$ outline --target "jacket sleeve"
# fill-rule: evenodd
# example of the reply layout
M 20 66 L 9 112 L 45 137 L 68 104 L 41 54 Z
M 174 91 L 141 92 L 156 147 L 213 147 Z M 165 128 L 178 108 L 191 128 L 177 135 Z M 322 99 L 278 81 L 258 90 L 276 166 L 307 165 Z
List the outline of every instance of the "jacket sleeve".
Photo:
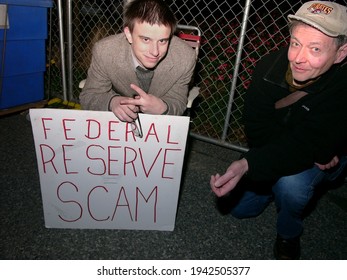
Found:
M 101 65 L 105 65 L 103 53 L 102 49 L 97 42 L 93 48 L 92 55 L 91 64 L 88 70 L 88 77 L 86 81 L 85 85 L 81 92 L 79 97 L 82 109 L 86 110 L 107 111 L 109 110 L 109 103 L 112 97 L 116 95 L 112 88 L 112 83 L 105 70 Z
M 150 93 L 162 99 L 168 106 L 168 110 L 166 113 L 169 115 L 182 115 L 186 109 L 188 98 L 188 94 L 189 88 L 195 68 L 196 62 L 196 55 L 193 49 L 180 39 L 174 36 L 170 45 L 167 57 L 158 66 L 156 72 L 158 76 L 153 79 L 150 89 L 154 90 Z
M 168 92 L 161 99 L 168 105 L 168 109 L 167 114 L 170 115 L 182 115 L 186 109 L 188 98 L 189 85 L 192 78 L 195 67 L 195 59 L 190 59 L 189 62 L 190 62 L 184 72 L 181 76 Z

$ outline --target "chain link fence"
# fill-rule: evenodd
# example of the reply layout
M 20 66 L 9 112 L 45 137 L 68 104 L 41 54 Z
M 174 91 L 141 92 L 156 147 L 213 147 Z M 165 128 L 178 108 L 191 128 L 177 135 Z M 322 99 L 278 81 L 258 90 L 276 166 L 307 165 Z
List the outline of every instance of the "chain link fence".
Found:
M 287 44 L 288 40 L 287 15 L 296 11 L 305 1 L 254 1 L 206 1 L 190 1 L 186 0 L 174 1 L 166 0 L 175 14 L 180 24 L 198 27 L 202 32 L 202 40 L 195 75 L 194 81 L 200 88 L 200 94 L 194 102 L 192 113 L 192 121 L 190 132 L 195 137 L 242 151 L 247 149 L 242 123 L 242 115 L 244 99 L 244 94 L 251 80 L 252 72 L 257 62 L 262 56 Z M 80 90 L 78 86 L 79 82 L 86 78 L 91 58 L 91 50 L 94 43 L 107 35 L 122 32 L 123 0 L 85 0 L 61 1 L 55 0 L 49 15 L 49 41 L 47 53 L 46 90 L 48 98 L 61 97 L 64 90 L 64 67 L 67 63 L 63 60 L 68 54 L 67 50 L 71 49 L 69 60 L 71 64 L 68 70 L 68 99 L 77 102 Z M 66 38 L 71 30 L 72 41 L 67 43 Z M 347 0 L 334 1 L 347 6 Z

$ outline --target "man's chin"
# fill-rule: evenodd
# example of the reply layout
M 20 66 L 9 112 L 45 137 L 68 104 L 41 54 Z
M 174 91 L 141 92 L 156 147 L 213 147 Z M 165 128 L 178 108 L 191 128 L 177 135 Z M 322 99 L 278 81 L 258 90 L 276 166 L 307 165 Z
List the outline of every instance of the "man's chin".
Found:
M 158 62 L 154 62 L 156 63 L 147 63 L 143 65 L 148 69 L 153 69 L 157 66 Z

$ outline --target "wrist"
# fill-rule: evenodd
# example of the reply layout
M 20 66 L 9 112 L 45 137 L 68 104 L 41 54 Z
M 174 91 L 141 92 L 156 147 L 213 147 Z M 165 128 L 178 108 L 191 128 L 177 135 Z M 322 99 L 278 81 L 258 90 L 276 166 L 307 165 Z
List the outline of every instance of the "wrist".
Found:
M 112 100 L 116 97 L 114 96 L 112 97 L 111 98 L 109 101 L 108 106 L 108 111 L 112 111 Z
M 248 163 L 247 159 L 243 158 L 240 160 L 242 165 L 243 174 L 246 175 L 249 169 Z
M 166 115 L 168 113 L 169 109 L 169 108 L 168 104 L 164 101 L 162 100 L 165 107 L 164 112 L 163 111 L 162 115 Z
M 113 111 L 113 107 L 115 102 L 116 102 L 115 100 L 118 96 L 119 98 L 119 95 L 115 95 L 113 96 L 112 96 L 109 102 L 108 107 L 108 111 Z

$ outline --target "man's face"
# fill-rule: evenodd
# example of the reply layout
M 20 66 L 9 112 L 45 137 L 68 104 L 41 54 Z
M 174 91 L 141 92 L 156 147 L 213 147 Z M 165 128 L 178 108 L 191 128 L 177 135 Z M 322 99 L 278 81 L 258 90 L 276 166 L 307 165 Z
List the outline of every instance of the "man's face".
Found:
M 168 49 L 170 38 L 171 32 L 171 28 L 167 26 L 161 25 L 151 25 L 145 22 L 142 23 L 136 22 L 132 34 L 128 27 L 125 27 L 124 32 L 128 40 L 131 45 L 133 52 L 139 63 L 143 66 L 147 68 L 154 68 L 163 58 L 166 54 Z
M 294 80 L 298 82 L 305 82 L 320 76 L 324 73 L 335 63 L 341 62 L 339 52 L 333 38 L 328 36 L 316 29 L 307 25 L 296 25 L 292 31 L 289 50 L 288 53 L 288 57 Z

